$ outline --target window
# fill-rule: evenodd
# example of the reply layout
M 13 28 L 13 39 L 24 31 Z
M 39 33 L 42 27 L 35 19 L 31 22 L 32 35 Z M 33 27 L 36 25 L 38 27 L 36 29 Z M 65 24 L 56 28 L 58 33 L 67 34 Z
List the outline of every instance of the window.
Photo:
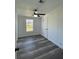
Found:
M 28 32 L 33 31 L 33 20 L 31 19 L 26 19 L 26 32 Z

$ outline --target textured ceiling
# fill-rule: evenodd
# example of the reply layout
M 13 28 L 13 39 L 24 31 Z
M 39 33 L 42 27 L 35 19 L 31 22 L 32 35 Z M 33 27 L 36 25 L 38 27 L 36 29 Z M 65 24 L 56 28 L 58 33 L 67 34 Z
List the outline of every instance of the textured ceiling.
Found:
M 37 2 L 40 0 L 15 0 L 15 5 L 16 13 L 20 14 L 21 15 L 28 16 L 32 16 L 34 12 L 32 11 L 36 8 L 38 8 L 39 13 L 45 13 L 46 14 L 53 10 L 53 9 L 57 7 L 57 6 L 62 4 L 63 0 L 42 0 L 45 2 L 40 4 L 40 3 Z

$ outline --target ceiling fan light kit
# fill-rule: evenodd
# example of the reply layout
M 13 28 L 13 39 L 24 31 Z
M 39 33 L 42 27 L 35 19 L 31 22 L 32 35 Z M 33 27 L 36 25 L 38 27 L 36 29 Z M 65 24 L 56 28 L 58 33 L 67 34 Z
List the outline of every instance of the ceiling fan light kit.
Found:
M 34 15 L 34 17 L 39 17 L 36 15 Z

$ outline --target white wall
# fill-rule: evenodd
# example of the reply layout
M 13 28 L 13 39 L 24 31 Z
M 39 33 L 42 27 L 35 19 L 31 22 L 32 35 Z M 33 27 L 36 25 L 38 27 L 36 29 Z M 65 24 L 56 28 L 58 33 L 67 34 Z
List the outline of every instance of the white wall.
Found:
M 52 11 L 45 16 L 43 17 L 46 17 L 48 20 L 48 40 L 49 40 L 57 45 L 62 48 L 63 48 L 63 7 L 61 6 L 56 7 L 53 11 Z M 43 36 L 44 36 L 44 35 L 43 34 Z
M 18 15 L 19 14 L 15 13 L 15 41 L 19 40 L 18 39 Z
M 17 47 L 17 43 L 18 37 L 18 15 L 19 14 L 15 13 L 15 49 Z
M 18 18 L 18 37 L 28 36 L 35 35 L 39 35 L 41 31 L 41 18 L 30 17 L 22 16 L 19 15 Z M 26 32 L 26 19 L 33 19 L 34 21 L 34 31 L 32 32 Z

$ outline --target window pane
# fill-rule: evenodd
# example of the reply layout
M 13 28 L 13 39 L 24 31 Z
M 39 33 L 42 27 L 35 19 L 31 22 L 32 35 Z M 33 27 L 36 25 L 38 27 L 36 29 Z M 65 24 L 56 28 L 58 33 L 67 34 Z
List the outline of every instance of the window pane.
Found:
M 32 31 L 33 31 L 33 20 L 29 19 L 26 19 L 26 30 L 27 32 Z

